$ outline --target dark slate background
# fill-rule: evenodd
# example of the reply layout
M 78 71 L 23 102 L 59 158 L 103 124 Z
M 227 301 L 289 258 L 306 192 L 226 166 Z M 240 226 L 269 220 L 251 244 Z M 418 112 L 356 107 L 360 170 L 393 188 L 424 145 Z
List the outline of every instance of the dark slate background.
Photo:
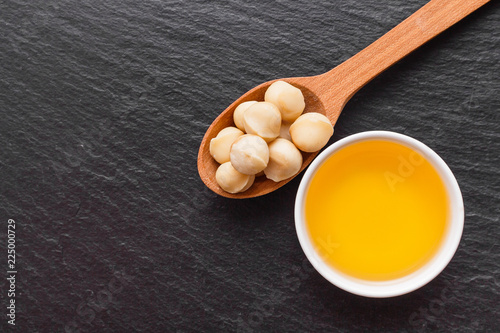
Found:
M 272 1 L 64 0 L 2 0 L 0 4 L 0 200 L 1 271 L 6 275 L 6 230 L 9 217 L 17 222 L 17 327 L 6 325 L 6 279 L 1 277 L 0 332 L 405 332 L 428 331 L 451 332 L 497 332 L 500 322 L 500 246 L 499 242 L 500 184 L 500 22 L 500 2 L 491 2 L 414 53 L 363 88 L 346 106 L 336 126 L 333 141 L 365 130 L 391 130 L 419 138 L 442 156 L 454 172 L 463 191 L 466 213 L 464 236 L 454 259 L 441 275 L 417 292 L 390 299 L 369 299 L 351 295 L 331 285 L 310 267 L 299 245 L 294 228 L 293 214 L 294 198 L 301 176 L 276 192 L 257 199 L 237 201 L 219 197 L 206 189 L 197 174 L 196 160 L 199 143 L 212 120 L 235 99 L 255 85 L 274 78 L 313 75 L 327 71 L 364 48 L 422 6 L 426 0 L 398 1 Z

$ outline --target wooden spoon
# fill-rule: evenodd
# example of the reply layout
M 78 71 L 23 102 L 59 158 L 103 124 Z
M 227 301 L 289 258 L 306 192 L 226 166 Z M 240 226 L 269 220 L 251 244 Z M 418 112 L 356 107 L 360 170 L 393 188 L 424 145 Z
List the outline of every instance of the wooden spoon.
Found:
M 304 112 L 319 112 L 326 115 L 334 126 L 344 106 L 355 93 L 379 74 L 404 57 L 431 39 L 491 0 L 432 0 L 416 12 L 373 43 L 354 56 L 328 72 L 321 75 L 306 77 L 297 77 L 281 79 L 301 89 L 305 98 L 306 107 Z M 278 80 L 272 80 L 259 85 L 246 93 L 234 102 L 216 118 L 207 131 L 201 143 L 198 156 L 198 171 L 203 182 L 213 191 L 222 196 L 230 198 L 248 198 L 260 196 L 276 190 L 290 181 L 293 177 L 277 183 L 268 179 L 264 176 L 256 178 L 255 183 L 245 192 L 234 194 L 227 193 L 219 187 L 215 179 L 215 174 L 219 165 L 212 157 L 209 152 L 210 140 L 216 136 L 224 127 L 234 126 L 233 117 L 234 109 L 243 102 L 252 100 L 263 101 L 265 92 L 269 85 Z M 304 170 L 311 162 L 317 154 L 318 153 L 303 153 L 303 164 L 300 171 Z

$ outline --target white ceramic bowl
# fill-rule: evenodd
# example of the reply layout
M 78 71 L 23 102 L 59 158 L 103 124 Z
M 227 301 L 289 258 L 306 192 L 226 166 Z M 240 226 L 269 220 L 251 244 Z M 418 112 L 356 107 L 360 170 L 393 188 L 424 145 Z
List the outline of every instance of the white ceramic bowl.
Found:
M 340 288 L 357 295 L 378 298 L 398 296 L 415 290 L 423 286 L 433 279 L 445 268 L 452 258 L 460 242 L 464 224 L 464 208 L 462 196 L 457 182 L 452 172 L 443 160 L 431 149 L 421 142 L 408 136 L 393 132 L 383 131 L 370 131 L 352 135 L 338 141 L 319 154 L 309 167 L 304 175 L 299 187 L 295 204 L 295 218 L 296 230 L 300 244 L 308 259 L 317 271 L 330 282 Z M 320 254 L 315 251 L 307 230 L 304 211 L 305 199 L 309 186 L 317 171 L 327 159 L 341 149 L 351 144 L 367 140 L 385 140 L 402 144 L 418 152 L 428 160 L 434 167 L 443 181 L 449 198 L 450 212 L 450 217 L 444 239 L 440 248 L 431 260 L 418 270 L 402 278 L 385 281 L 367 281 L 348 276 L 338 271 L 323 261 Z

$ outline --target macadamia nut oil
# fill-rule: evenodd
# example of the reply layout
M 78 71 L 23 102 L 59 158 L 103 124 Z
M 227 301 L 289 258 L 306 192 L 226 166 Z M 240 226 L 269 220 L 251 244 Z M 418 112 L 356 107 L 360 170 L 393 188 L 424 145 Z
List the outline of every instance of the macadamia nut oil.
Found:
M 365 280 L 380 281 L 400 278 L 410 274 L 426 264 L 437 251 L 444 237 L 449 215 L 449 204 L 444 184 L 434 167 L 419 153 L 401 144 L 382 140 L 372 140 L 354 143 L 340 150 L 323 163 L 314 176 L 306 195 L 305 212 L 307 228 L 316 251 L 324 261 L 340 272 L 352 277 Z

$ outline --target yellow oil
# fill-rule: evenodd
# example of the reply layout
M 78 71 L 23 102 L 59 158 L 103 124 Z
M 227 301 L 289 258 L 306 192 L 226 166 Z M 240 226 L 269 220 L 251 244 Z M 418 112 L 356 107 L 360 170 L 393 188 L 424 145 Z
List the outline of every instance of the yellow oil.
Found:
M 314 246 L 324 261 L 342 273 L 362 280 L 381 281 L 395 279 L 408 275 L 422 267 L 437 251 L 444 237 L 449 213 L 448 199 L 444 185 L 436 170 L 422 155 L 401 144 L 380 140 L 374 140 L 355 143 L 345 147 L 327 160 L 317 171 L 306 194 L 305 213 L 307 228 Z

